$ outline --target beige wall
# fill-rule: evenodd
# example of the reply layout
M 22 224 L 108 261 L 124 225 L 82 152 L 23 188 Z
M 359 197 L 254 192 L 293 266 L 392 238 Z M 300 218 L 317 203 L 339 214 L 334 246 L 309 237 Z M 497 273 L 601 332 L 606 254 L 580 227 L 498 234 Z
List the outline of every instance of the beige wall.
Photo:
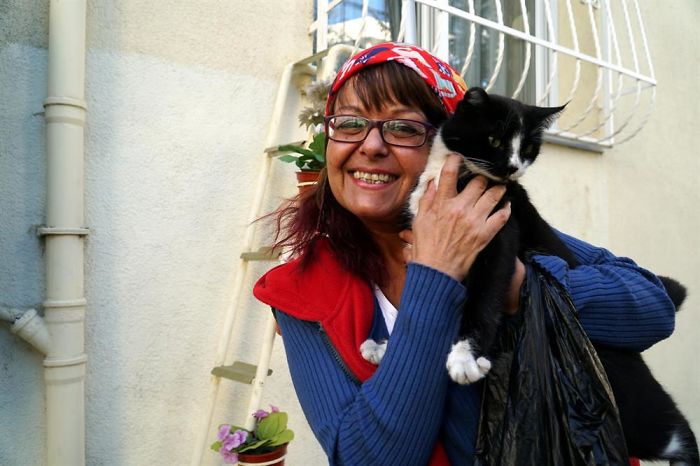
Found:
M 283 66 L 312 52 L 307 30 L 312 14 L 312 1 L 163 1 L 121 0 L 117 2 L 88 1 L 86 172 L 86 220 L 91 233 L 87 243 L 86 286 L 87 420 L 87 465 L 189 464 L 210 389 L 210 377 L 245 226 L 274 99 Z M 42 102 L 46 95 L 45 68 L 49 2 L 0 1 L 0 173 L 0 303 L 20 307 L 35 306 L 43 300 L 42 249 L 32 227 L 43 223 L 44 177 Z M 40 356 L 11 334 L 3 323 L 0 332 L 0 465 L 33 466 L 45 463 L 43 370 Z M 282 345 L 277 345 L 273 367 L 283 386 L 269 389 L 264 401 L 290 409 L 292 426 L 302 435 L 290 455 L 290 464 L 314 464 L 304 458 L 319 449 L 307 433 L 284 368 Z M 214 423 L 243 423 L 249 387 L 225 380 Z M 234 346 L 242 360 L 256 362 L 259 326 L 240 326 Z M 268 208 L 293 189 L 287 167 L 277 167 L 273 185 L 282 187 L 269 195 Z M 261 322 L 268 311 L 260 305 L 249 310 Z M 204 464 L 220 464 L 216 454 L 207 450 Z
M 126 1 L 88 3 L 86 203 L 89 230 L 87 258 L 87 452 L 89 465 L 188 464 L 209 392 L 209 375 L 230 295 L 252 191 L 276 89 L 284 63 L 309 55 L 312 46 L 306 32 L 312 15 L 312 0 Z M 677 333 L 645 354 L 655 371 L 700 432 L 700 376 L 695 356 L 700 350 L 697 337 L 700 281 L 694 271 L 700 267 L 696 246 L 699 194 L 694 178 L 700 163 L 694 141 L 699 109 L 694 79 L 699 73 L 697 23 L 700 18 L 696 0 L 680 0 L 663 4 L 641 2 L 659 85 L 656 107 L 647 126 L 634 140 L 599 155 L 549 144 L 525 181 L 542 213 L 558 228 L 627 256 L 654 271 L 674 276 L 688 285 L 691 297 L 679 317 Z M 0 303 L 16 306 L 34 305 L 42 300 L 43 288 L 41 248 L 31 228 L 43 220 L 43 126 L 39 112 L 44 97 L 48 1 L 0 3 L 0 99 L 5 111 L 0 126 L 0 244 Z M 0 422 L 0 464 L 27 466 L 43 463 L 43 388 L 41 358 L 8 332 L 4 324 L 0 330 L 0 416 L 12 422 Z M 282 344 L 276 344 L 264 402 L 288 408 L 297 437 L 290 451 L 290 465 L 324 464 L 323 455 L 304 422 L 287 373 Z M 267 310 L 249 297 L 244 301 L 249 313 L 238 320 L 231 353 L 248 362 L 256 362 L 259 335 Z M 223 381 L 215 422 L 243 422 L 249 387 Z M 292 192 L 291 167 L 275 164 L 268 209 Z M 248 284 L 268 266 L 260 263 L 251 269 Z M 217 464 L 216 454 L 207 453 L 205 464 Z
M 700 3 L 694 0 L 682 0 L 662 4 L 655 2 L 641 2 L 658 84 L 656 106 L 646 127 L 637 137 L 605 154 L 609 175 L 609 201 L 610 247 L 617 252 L 634 258 L 641 264 L 658 273 L 675 277 L 689 288 L 689 297 L 678 316 L 674 335 L 644 354 L 655 374 L 672 395 L 689 418 L 696 435 L 700 435 L 700 340 L 697 336 L 700 329 L 700 211 L 700 189 L 696 174 L 700 169 L 700 153 L 695 141 L 700 120 L 700 102 L 697 85 L 700 73 L 699 36 L 697 26 L 700 16 Z
M 700 230 L 700 188 L 696 180 L 700 162 L 696 139 L 700 110 L 696 78 L 700 74 L 697 23 L 700 19 L 700 3 L 694 0 L 682 0 L 668 3 L 640 2 L 658 85 L 655 106 L 647 125 L 636 137 L 599 155 L 550 145 L 543 149 L 544 154 L 528 174 L 526 182 L 538 207 L 552 224 L 581 238 L 607 247 L 617 254 L 631 257 L 641 265 L 657 273 L 675 277 L 688 287 L 689 297 L 678 316 L 674 335 L 643 354 L 655 375 L 673 396 L 690 421 L 697 435 L 700 431 L 700 367 L 697 357 L 700 352 L 700 340 L 696 337 L 700 326 L 700 255 L 698 239 Z M 619 115 L 625 116 L 629 103 Z M 643 99 L 639 113 L 645 110 Z

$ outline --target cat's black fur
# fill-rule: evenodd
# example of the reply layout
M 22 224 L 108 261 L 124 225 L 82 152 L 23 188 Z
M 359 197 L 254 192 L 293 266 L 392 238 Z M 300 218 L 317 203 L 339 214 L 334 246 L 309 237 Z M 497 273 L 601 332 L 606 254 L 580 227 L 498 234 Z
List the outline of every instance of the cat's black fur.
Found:
M 524 258 L 524 254 L 531 251 L 561 257 L 573 268 L 579 263 L 559 237 L 540 215 L 529 199 L 526 191 L 516 180 L 537 157 L 542 141 L 542 132 L 564 107 L 544 108 L 525 105 L 515 100 L 488 94 L 480 88 L 472 88 L 460 103 L 454 115 L 442 125 L 432 150 L 439 150 L 438 137 L 449 152 L 456 152 L 464 156 L 463 172 L 458 181 L 457 191 L 461 191 L 476 174 L 486 175 L 492 182 L 506 185 L 506 193 L 496 209 L 511 201 L 511 216 L 504 227 L 478 256 L 465 281 L 470 294 L 462 320 L 460 339 L 467 338 L 476 357 L 483 356 L 489 358 L 489 350 L 494 344 L 497 328 L 506 305 L 516 257 Z M 515 138 L 519 138 L 520 151 L 513 155 Z M 515 155 L 520 161 L 511 160 Z
M 471 88 L 455 113 L 441 128 L 433 150 L 442 150 L 441 142 L 449 152 L 458 152 L 465 158 L 464 171 L 458 182 L 458 191 L 462 190 L 475 173 L 483 174 L 496 183 L 506 184 L 507 192 L 499 207 L 506 201 L 512 202 L 512 214 L 506 225 L 480 254 L 465 281 L 470 293 L 462 321 L 460 340 L 468 338 L 475 359 L 484 356 L 488 359 L 506 303 L 516 257 L 522 258 L 530 251 L 562 257 L 571 268 L 577 266 L 577 260 L 558 236 L 539 214 L 528 198 L 526 191 L 516 180 L 539 154 L 543 131 L 564 107 L 544 108 L 525 105 L 515 100 L 488 94 L 480 88 Z M 688 423 L 671 398 L 654 378 L 639 353 L 596 346 L 600 358 L 605 368 L 618 405 L 630 455 L 644 459 L 667 459 L 675 466 L 700 465 L 697 443 Z M 672 278 L 660 277 L 677 308 L 685 298 L 685 288 Z M 519 138 L 519 151 L 513 152 Z

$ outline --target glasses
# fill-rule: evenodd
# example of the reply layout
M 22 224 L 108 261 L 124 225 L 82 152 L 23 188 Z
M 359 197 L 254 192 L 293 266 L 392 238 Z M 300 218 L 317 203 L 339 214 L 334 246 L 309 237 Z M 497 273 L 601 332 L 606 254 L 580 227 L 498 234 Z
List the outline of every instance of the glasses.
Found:
M 390 145 L 404 147 L 419 147 L 425 144 L 429 135 L 436 129 L 429 123 L 407 119 L 372 120 L 363 117 L 351 115 L 332 115 L 325 118 L 327 136 L 333 141 L 353 143 L 364 141 L 372 129 L 377 127 L 384 142 Z

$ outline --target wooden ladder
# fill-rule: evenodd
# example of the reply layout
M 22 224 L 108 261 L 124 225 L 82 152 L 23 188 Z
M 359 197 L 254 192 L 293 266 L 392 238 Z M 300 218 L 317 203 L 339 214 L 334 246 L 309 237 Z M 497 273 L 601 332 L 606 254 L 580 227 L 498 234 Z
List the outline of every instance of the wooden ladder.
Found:
M 302 87 L 312 79 L 325 79 L 331 75 L 353 51 L 352 47 L 344 45 L 338 45 L 285 66 L 279 85 L 267 134 L 263 159 L 256 183 L 256 188 L 243 240 L 243 251 L 238 262 L 234 280 L 232 297 L 228 306 L 218 347 L 214 367 L 211 371 L 211 387 L 207 405 L 203 415 L 200 433 L 197 439 L 191 465 L 198 466 L 202 463 L 207 446 L 213 439 L 209 438 L 211 426 L 218 399 L 219 386 L 222 379 L 234 381 L 251 386 L 250 398 L 245 413 L 254 413 L 259 407 L 266 379 L 273 372 L 269 367 L 276 331 L 276 323 L 271 311 L 266 321 L 257 365 L 238 360 L 229 363 L 225 360 L 234 336 L 234 326 L 238 315 L 242 310 L 242 293 L 247 274 L 248 264 L 255 261 L 270 261 L 279 262 L 281 258 L 281 251 L 274 250 L 269 246 L 262 246 L 253 251 L 253 242 L 257 226 L 256 220 L 263 214 L 262 209 L 264 198 L 269 189 L 270 172 L 273 159 L 280 154 L 277 148 L 283 142 L 279 141 L 281 125 L 298 126 L 297 112 L 288 110 L 289 100 L 298 97 Z M 251 416 L 246 416 L 245 429 L 253 429 L 255 419 Z M 246 287 L 244 294 L 250 293 L 250 287 Z

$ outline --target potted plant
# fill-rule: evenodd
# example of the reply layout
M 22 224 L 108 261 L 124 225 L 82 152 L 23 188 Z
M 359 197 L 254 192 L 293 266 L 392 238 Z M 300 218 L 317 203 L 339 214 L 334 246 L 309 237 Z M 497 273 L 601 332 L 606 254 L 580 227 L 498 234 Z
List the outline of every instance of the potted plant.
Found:
M 279 158 L 282 162 L 295 163 L 299 171 L 296 173 L 297 183 L 300 193 L 310 190 L 317 182 L 320 171 L 325 165 L 325 132 L 318 132 L 313 137 L 307 147 L 300 146 L 289 144 L 279 146 L 278 150 L 285 152 L 292 152 L 295 154 L 285 154 Z
M 299 114 L 300 125 L 305 126 L 309 135 L 308 142 L 302 145 L 288 144 L 279 146 L 278 151 L 287 153 L 279 158 L 282 162 L 295 163 L 298 169 L 297 178 L 300 193 L 310 189 L 316 184 L 320 170 L 325 166 L 325 150 L 326 140 L 324 130 L 323 118 L 325 103 L 333 80 L 319 80 L 309 85 L 303 90 L 303 94 L 307 99 L 309 103 Z
M 281 412 L 276 406 L 271 406 L 269 411 L 259 410 L 252 414 L 255 419 L 255 425 L 252 431 L 244 428 L 228 424 L 221 425 L 217 434 L 217 441 L 211 445 L 211 449 L 219 453 L 227 464 L 238 464 L 242 466 L 261 464 L 273 466 L 283 466 L 288 443 L 295 437 L 293 431 L 287 428 L 288 417 L 286 412 Z

